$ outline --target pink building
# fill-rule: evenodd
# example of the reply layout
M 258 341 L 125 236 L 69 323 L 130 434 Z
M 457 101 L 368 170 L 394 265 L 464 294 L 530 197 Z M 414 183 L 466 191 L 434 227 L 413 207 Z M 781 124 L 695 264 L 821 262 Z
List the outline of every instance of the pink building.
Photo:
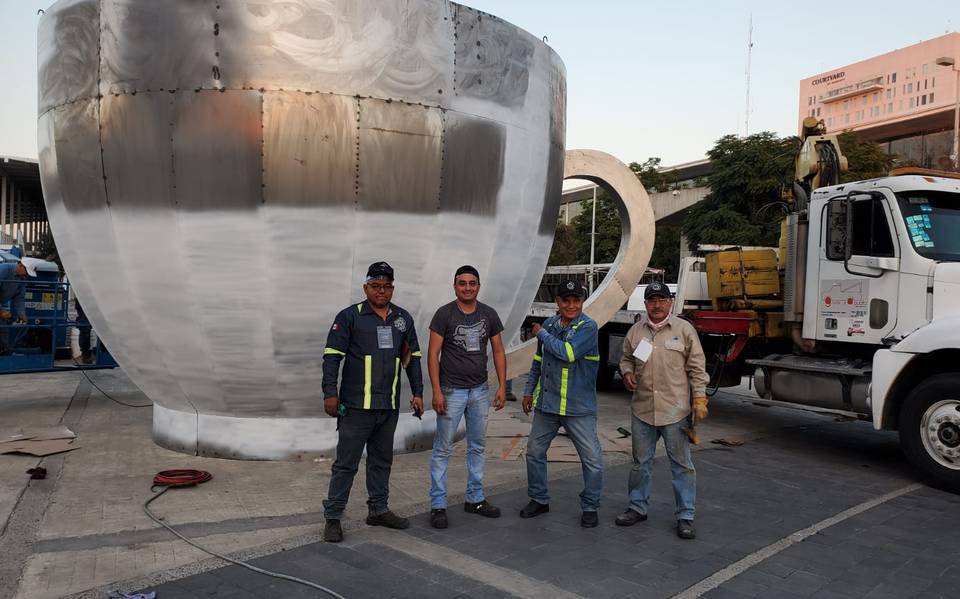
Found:
M 937 168 L 949 168 L 953 136 L 953 117 L 956 100 L 956 74 L 950 67 L 938 66 L 936 60 L 942 57 L 954 58 L 960 65 L 960 33 L 949 34 L 832 70 L 801 80 L 798 125 L 805 117 L 813 116 L 823 120 L 829 132 L 856 131 L 866 138 L 883 143 L 904 161 Z

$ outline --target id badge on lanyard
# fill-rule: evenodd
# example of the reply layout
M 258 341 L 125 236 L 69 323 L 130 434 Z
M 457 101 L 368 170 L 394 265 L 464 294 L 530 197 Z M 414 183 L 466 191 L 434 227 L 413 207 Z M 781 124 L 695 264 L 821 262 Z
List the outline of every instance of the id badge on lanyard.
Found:
M 378 349 L 394 349 L 393 340 L 393 328 L 390 326 L 378 326 L 377 329 Z
M 465 337 L 466 352 L 481 352 L 480 334 L 476 332 L 468 332 Z

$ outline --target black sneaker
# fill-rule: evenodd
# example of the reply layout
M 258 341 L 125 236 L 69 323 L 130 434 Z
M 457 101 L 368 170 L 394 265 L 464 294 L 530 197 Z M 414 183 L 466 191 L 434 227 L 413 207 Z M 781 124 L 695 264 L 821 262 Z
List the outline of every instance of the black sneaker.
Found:
M 677 526 L 677 536 L 683 539 L 694 539 L 696 536 L 692 520 L 679 520 Z
M 409 521 L 407 518 L 399 517 L 391 511 L 388 511 L 377 515 L 369 515 L 366 519 L 366 523 L 371 526 L 382 526 L 393 529 L 407 529 L 409 526 Z
M 549 512 L 549 504 L 542 504 L 533 500 L 531 500 L 520 512 L 519 514 L 521 518 L 532 518 L 540 515 Z
M 440 529 L 446 529 L 448 526 L 448 521 L 446 513 L 446 509 L 432 509 L 430 515 L 430 523 L 433 528 Z
M 339 519 L 328 519 L 326 522 L 323 534 L 323 539 L 325 542 L 338 543 L 343 540 L 343 533 L 340 521 Z
M 598 515 L 596 511 L 584 511 L 581 516 L 580 525 L 585 528 L 593 528 L 598 526 Z
M 490 518 L 499 518 L 501 514 L 500 509 L 490 504 L 485 500 L 476 503 L 464 502 L 464 511 L 468 513 L 479 515 Z
M 619 526 L 631 526 L 640 522 L 647 520 L 647 514 L 642 514 L 632 509 L 627 508 L 622 514 L 618 515 L 614 523 Z

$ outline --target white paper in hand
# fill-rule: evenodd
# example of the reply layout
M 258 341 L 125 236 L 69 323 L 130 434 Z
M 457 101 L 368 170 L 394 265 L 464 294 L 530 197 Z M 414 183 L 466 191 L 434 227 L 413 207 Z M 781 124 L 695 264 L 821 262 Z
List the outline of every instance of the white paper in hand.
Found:
M 643 362 L 647 362 L 654 348 L 648 339 L 643 339 L 636 348 L 633 353 L 634 357 Z

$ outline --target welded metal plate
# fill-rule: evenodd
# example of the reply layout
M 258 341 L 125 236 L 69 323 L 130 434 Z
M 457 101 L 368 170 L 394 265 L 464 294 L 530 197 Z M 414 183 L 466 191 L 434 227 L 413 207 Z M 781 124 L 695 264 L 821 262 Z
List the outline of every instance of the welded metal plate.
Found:
M 442 0 L 301 0 L 238 0 L 221 3 L 218 13 L 219 35 L 217 39 L 222 85 L 231 88 L 332 92 L 340 94 L 378 97 L 439 105 L 453 92 L 453 25 L 450 4 Z
M 216 52 L 218 3 L 213 0 L 162 1 L 146 2 L 142 0 L 101 0 L 102 4 L 101 93 L 106 94 L 184 89 L 210 88 L 218 86 L 218 59 Z
M 221 92 L 204 90 L 197 92 L 181 92 L 176 94 L 173 133 L 173 149 L 176 191 L 175 202 L 179 210 L 200 211 L 229 210 L 247 211 L 258 208 L 262 201 L 262 96 L 259 92 L 230 90 Z
M 439 109 L 374 100 L 360 100 L 359 203 L 360 210 L 435 214 L 438 208 L 440 188 L 440 174 L 443 151 L 443 115 Z
M 522 106 L 527 95 L 535 50 L 535 40 L 523 31 L 518 35 L 515 27 L 496 17 L 462 6 L 457 6 L 455 18 L 456 26 L 456 94 L 491 100 L 503 105 L 514 107 Z
M 45 13 L 38 27 L 38 75 L 39 113 L 42 114 L 52 107 L 80 98 L 96 96 L 97 90 L 97 75 L 99 32 L 99 12 L 97 0 L 60 0 Z
M 503 186 L 506 154 L 507 127 L 501 123 L 455 112 L 447 112 L 445 122 L 443 168 L 440 199 L 440 210 L 490 216 L 496 213 L 498 195 Z

